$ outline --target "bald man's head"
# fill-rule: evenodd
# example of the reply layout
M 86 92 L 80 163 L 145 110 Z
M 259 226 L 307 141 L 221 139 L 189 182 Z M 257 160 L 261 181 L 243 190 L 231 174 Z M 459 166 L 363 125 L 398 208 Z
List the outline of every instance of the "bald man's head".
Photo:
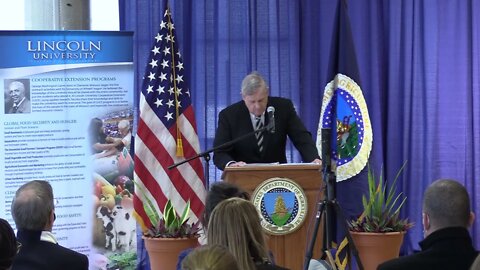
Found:
M 18 229 L 34 230 L 38 231 L 45 230 L 50 230 L 53 223 L 52 217 L 54 208 L 53 197 L 53 189 L 47 181 L 35 180 L 26 183 L 19 188 L 16 193 L 11 206 L 12 215 Z
M 423 212 L 428 215 L 430 225 L 437 229 L 459 226 L 464 227 L 469 227 L 470 223 L 470 212 L 471 214 L 469 196 L 465 188 L 461 184 L 454 180 L 446 179 L 441 180 L 437 180 L 428 187 L 424 194 L 423 207 Z

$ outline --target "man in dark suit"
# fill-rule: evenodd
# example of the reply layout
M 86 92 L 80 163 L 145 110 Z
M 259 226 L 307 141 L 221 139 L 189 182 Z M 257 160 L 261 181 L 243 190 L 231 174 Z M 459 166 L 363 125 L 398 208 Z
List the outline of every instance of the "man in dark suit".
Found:
M 11 208 L 13 218 L 18 230 L 17 235 L 17 239 L 21 244 L 19 252 L 16 256 L 13 263 L 12 270 L 62 270 L 66 269 L 83 270 L 88 270 L 88 260 L 87 256 L 66 248 L 59 245 L 52 231 L 53 223 L 55 219 L 54 206 L 54 201 L 52 188 L 48 182 L 44 181 L 35 180 L 22 185 L 17 191 L 13 200 Z
M 468 193 L 463 186 L 456 181 L 452 180 L 437 180 L 427 188 L 424 195 L 422 219 L 425 239 L 420 242 L 421 251 L 412 255 L 402 257 L 388 261 L 379 265 L 377 269 L 382 270 L 390 270 L 401 269 L 416 270 L 433 269 L 440 270 L 445 269 L 467 270 L 473 262 L 478 253 L 473 247 L 472 242 L 468 229 L 472 224 L 474 220 L 474 215 L 470 209 L 470 202 Z
M 214 146 L 216 147 L 254 131 L 265 126 L 272 126 L 266 113 L 267 109 L 274 110 L 274 130 L 266 131 L 245 138 L 229 147 L 215 151 L 213 159 L 216 166 L 222 170 L 227 166 L 242 166 L 248 163 L 272 163 L 276 162 L 283 163 L 287 162 L 285 151 L 288 136 L 300 153 L 304 162 L 321 163 L 316 146 L 311 135 L 298 116 L 291 101 L 287 99 L 278 97 L 270 97 L 267 83 L 258 73 L 254 72 L 245 77 L 242 83 L 241 95 L 243 100 L 227 107 L 220 112 L 217 130 L 214 141 Z

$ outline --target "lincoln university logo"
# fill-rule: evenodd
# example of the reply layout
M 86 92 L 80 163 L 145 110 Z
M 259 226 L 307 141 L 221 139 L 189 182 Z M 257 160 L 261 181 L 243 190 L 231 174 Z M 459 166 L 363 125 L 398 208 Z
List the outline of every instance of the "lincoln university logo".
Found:
M 303 190 L 299 185 L 292 180 L 287 178 L 270 178 L 259 185 L 254 192 L 252 196 L 252 201 L 260 213 L 262 226 L 269 234 L 281 235 L 290 233 L 297 229 L 301 226 L 305 219 L 307 211 L 307 199 Z

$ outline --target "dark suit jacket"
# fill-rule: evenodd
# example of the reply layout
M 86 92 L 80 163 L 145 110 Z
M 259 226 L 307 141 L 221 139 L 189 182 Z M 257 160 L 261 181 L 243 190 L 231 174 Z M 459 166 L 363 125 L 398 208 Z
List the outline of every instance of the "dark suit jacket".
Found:
M 13 263 L 12 270 L 81 270 L 88 270 L 88 260 L 87 256 L 53 243 L 44 241 L 40 241 L 40 236 L 41 232 L 35 231 L 29 231 L 19 230 L 17 235 L 18 240 L 22 245 L 19 252 L 15 258 Z
M 468 270 L 478 253 L 473 247 L 471 238 L 467 229 L 460 227 L 452 227 L 435 231 L 422 241 L 419 244 L 422 250 L 412 255 L 402 257 L 388 261 L 379 265 L 377 269 L 382 270 L 393 270 L 397 269 L 418 270 L 443 270 Z
M 292 102 L 288 99 L 277 97 L 269 97 L 267 107 L 272 105 L 275 109 L 275 133 L 273 134 L 267 131 L 264 134 L 264 147 L 262 153 L 259 152 L 255 136 L 252 135 L 228 148 L 216 151 L 213 158 L 215 165 L 222 171 L 229 161 L 243 161 L 247 163 L 274 163 L 272 162 L 286 163 L 286 144 L 288 136 L 300 153 L 304 162 L 310 162 L 319 157 L 317 149 L 310 132 L 306 128 L 298 116 L 295 110 Z M 248 109 L 243 100 L 229 106 L 220 112 L 217 129 L 214 142 L 215 147 L 251 132 L 254 130 Z M 265 114 L 265 125 L 268 125 L 268 118 Z
M 9 114 L 16 113 L 30 113 L 31 111 L 31 103 L 29 99 L 25 98 L 23 102 L 19 105 L 16 112 L 14 112 L 13 106 L 13 102 L 10 106 L 7 113 Z

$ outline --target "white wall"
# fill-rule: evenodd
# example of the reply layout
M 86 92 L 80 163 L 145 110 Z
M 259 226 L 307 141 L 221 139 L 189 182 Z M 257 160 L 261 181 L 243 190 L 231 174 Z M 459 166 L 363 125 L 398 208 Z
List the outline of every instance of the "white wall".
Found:
M 118 0 L 90 0 L 90 8 L 91 30 L 119 30 Z M 0 30 L 25 30 L 25 0 L 0 0 Z
M 25 30 L 24 0 L 0 0 L 0 30 Z

